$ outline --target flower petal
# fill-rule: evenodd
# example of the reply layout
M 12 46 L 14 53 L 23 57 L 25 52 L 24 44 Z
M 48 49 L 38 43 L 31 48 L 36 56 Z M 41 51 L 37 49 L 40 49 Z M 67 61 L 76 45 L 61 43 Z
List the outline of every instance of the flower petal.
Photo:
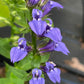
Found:
M 40 1 L 38 0 L 29 0 L 29 3 L 32 5 L 34 5 L 38 3 Z
M 65 54 L 65 55 L 69 55 L 67 54 L 70 53 L 66 46 L 63 42 L 59 42 L 54 50 L 57 51 L 59 51 Z
M 55 42 L 57 43 L 58 42 L 62 40 L 62 38 L 61 33 L 59 28 L 53 28 L 53 29 L 49 31 L 45 34 L 44 35 L 44 36 L 49 38 Z
M 54 83 L 58 82 L 59 83 L 60 83 L 60 79 L 61 81 L 60 76 L 60 72 L 61 74 L 60 69 L 56 68 L 55 67 L 53 71 L 52 69 L 49 73 L 48 71 L 47 74 L 50 80 Z
M 24 38 L 19 38 L 18 43 L 18 45 L 23 45 L 23 47 L 26 47 L 26 39 Z
M 10 52 L 11 60 L 11 62 L 14 62 L 12 63 L 17 62 L 21 60 L 27 55 L 27 51 L 20 49 L 17 47 L 13 47 Z
M 42 71 L 41 70 L 36 68 L 37 69 L 33 69 L 32 71 L 33 77 L 37 76 L 40 77 L 42 73 Z
M 37 78 L 39 79 L 35 78 L 32 78 L 29 82 L 29 84 L 45 84 L 45 82 L 44 78 Z
M 44 78 L 38 78 L 38 84 L 45 84 L 45 82 Z
M 48 3 L 46 4 L 42 7 L 42 10 L 44 10 L 43 15 L 44 16 L 50 12 L 51 8 L 50 2 L 46 2 Z
M 47 50 L 45 49 L 50 50 L 54 50 L 55 46 L 55 43 L 50 40 L 47 44 L 47 45 L 41 48 L 38 49 L 41 50 Z
M 29 24 L 33 32 L 37 34 L 39 36 L 41 36 L 46 29 L 47 23 L 44 21 L 40 21 L 42 20 L 38 21 L 30 21 Z
M 15 51 L 16 53 L 17 48 L 18 47 L 15 47 L 11 48 L 10 55 L 11 61 L 12 63 L 14 56 Z
M 54 8 L 55 7 L 63 9 L 63 6 L 57 2 L 53 1 L 50 1 L 51 8 Z
M 46 62 L 46 66 L 48 70 L 54 69 L 54 65 L 52 63 L 48 62 Z
M 42 11 L 37 9 L 33 9 L 32 14 L 33 20 L 37 20 L 41 19 L 42 15 L 43 15 Z
M 61 79 L 60 74 L 61 72 L 59 68 L 54 68 L 54 72 L 55 74 L 54 75 L 57 82 L 60 83 Z
M 55 2 L 50 0 L 46 3 L 48 4 L 45 4 L 42 8 L 42 10 L 44 10 L 43 16 L 44 16 L 51 11 L 51 9 L 55 7 L 63 9 L 63 6 L 57 2 Z
M 49 71 L 51 72 L 47 72 L 47 74 L 50 80 L 54 83 L 56 83 L 56 78 L 55 80 L 54 74 L 55 74 L 53 70 Z
M 32 78 L 29 82 L 29 84 L 38 84 L 38 82 L 37 78 Z

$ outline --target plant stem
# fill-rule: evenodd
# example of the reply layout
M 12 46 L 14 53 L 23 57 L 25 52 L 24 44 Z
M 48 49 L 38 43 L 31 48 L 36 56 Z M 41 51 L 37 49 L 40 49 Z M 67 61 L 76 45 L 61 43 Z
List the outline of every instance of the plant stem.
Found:
M 31 30 L 32 41 L 33 49 L 33 54 L 34 56 L 37 50 L 36 47 L 36 37 L 35 33 Z M 30 16 L 31 20 L 32 20 L 31 16 L 32 18 L 32 8 L 30 8 L 30 14 L 31 18 Z
M 33 54 L 34 56 L 37 50 L 36 47 L 36 36 L 32 30 L 31 32 L 32 38 L 33 50 Z

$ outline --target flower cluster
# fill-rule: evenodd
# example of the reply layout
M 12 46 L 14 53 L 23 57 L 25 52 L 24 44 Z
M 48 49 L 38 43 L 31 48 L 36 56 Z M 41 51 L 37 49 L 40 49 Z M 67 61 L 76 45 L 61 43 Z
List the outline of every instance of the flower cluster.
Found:
M 52 8 L 57 7 L 59 10 L 59 8 L 63 9 L 63 6 L 57 2 L 50 0 L 28 0 L 27 2 L 28 8 L 29 6 L 32 10 L 32 17 L 31 21 L 29 21 L 28 25 L 29 25 L 31 30 L 37 37 L 42 38 L 48 38 L 50 39 L 48 43 L 44 46 L 37 49 L 38 48 L 36 48 L 39 54 L 47 52 L 56 51 L 62 52 L 63 54 L 68 55 L 68 53 L 70 53 L 66 46 L 62 41 L 62 36 L 59 28 L 55 27 L 55 28 L 52 26 L 53 24 L 52 20 L 49 18 L 45 18 L 46 15 L 50 12 Z M 60 82 L 60 73 L 61 73 L 60 69 L 56 68 L 56 65 L 52 62 L 47 62 L 43 64 L 45 65 L 44 66 L 40 65 L 39 69 L 36 68 L 32 70 L 32 76 L 33 76 L 31 80 L 30 79 L 29 84 L 45 84 L 45 82 L 44 78 L 41 77 L 42 71 L 46 73 L 51 81 L 54 83 L 58 82 L 59 84 Z M 27 42 L 25 38 L 20 38 L 18 41 L 18 45 L 17 47 L 13 47 L 10 52 L 11 62 L 17 62 L 21 60 L 28 55 L 29 52 L 34 50 L 33 47 L 27 45 Z M 38 10 L 39 5 L 40 7 Z M 36 51 L 35 53 L 37 53 Z

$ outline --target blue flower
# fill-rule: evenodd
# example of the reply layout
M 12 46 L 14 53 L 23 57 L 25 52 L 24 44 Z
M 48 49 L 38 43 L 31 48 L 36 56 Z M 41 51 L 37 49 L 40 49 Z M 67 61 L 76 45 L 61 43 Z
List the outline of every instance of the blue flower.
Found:
M 35 9 L 33 9 L 32 14 L 33 20 L 41 20 L 43 14 L 41 10 Z
M 33 69 L 32 72 L 33 77 L 29 82 L 29 84 L 45 84 L 45 82 L 44 78 L 41 78 L 42 71 L 39 69 Z
M 62 36 L 59 28 L 51 28 L 51 29 L 47 31 L 48 32 L 44 34 L 44 36 L 49 38 L 55 42 L 56 42 L 56 43 L 61 41 L 62 40 Z
M 49 52 L 53 51 L 57 51 L 61 52 L 66 55 L 68 55 L 68 53 L 70 53 L 66 46 L 63 42 L 59 42 L 57 43 L 53 41 L 49 41 L 47 45 L 41 48 L 39 48 L 40 53 Z
M 44 36 L 50 38 L 51 39 L 45 47 L 38 49 L 41 50 L 40 53 L 54 51 L 59 51 L 65 54 L 65 55 L 69 55 L 67 54 L 70 53 L 66 46 L 62 41 L 62 36 L 59 28 L 53 28 L 52 25 L 52 20 L 49 18 L 45 19 L 48 20 L 49 20 L 49 24 L 47 24 L 45 34 L 44 32 Z M 51 40 L 52 40 L 52 41 L 51 42 Z
M 62 40 L 62 36 L 59 28 L 53 28 L 52 25 L 52 20 L 50 18 L 46 18 L 48 19 L 44 19 L 49 21 L 49 23 L 47 23 L 46 30 L 44 34 L 44 36 L 49 38 L 55 42 L 57 43 L 58 42 Z
M 12 63 L 17 62 L 21 60 L 26 56 L 27 56 L 28 53 L 31 49 L 31 47 L 29 47 L 26 45 L 26 41 L 25 38 L 20 38 L 18 41 L 18 47 L 13 47 L 10 52 L 11 63 L 12 62 L 14 62 Z
M 40 53 L 48 52 L 53 51 L 55 47 L 55 43 L 50 40 L 47 44 L 48 45 L 43 46 L 45 47 L 39 48 Z
M 56 68 L 53 68 L 57 65 L 52 62 L 46 62 L 46 66 L 42 67 L 43 71 L 46 72 L 50 80 L 54 83 L 58 82 L 59 84 L 61 80 L 60 75 L 61 72 L 60 69 Z
M 48 4 L 45 4 L 42 8 L 42 10 L 44 10 L 43 16 L 44 16 L 51 11 L 52 8 L 57 7 L 59 10 L 59 8 L 63 9 L 63 6 L 57 2 L 55 2 L 50 0 L 46 3 Z
M 28 6 L 32 6 L 36 5 L 39 1 L 40 0 L 28 0 L 28 4 L 27 2 Z
M 37 21 L 34 20 L 32 21 L 30 21 L 29 24 L 30 27 L 33 32 L 38 36 L 42 36 L 44 32 L 46 29 L 47 23 L 46 22 L 41 20 L 39 21 L 35 20 Z

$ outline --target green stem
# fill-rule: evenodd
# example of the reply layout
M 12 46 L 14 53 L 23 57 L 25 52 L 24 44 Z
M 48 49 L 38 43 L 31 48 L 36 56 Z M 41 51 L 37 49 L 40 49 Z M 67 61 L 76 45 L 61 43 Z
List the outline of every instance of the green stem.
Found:
M 32 38 L 33 50 L 33 54 L 34 56 L 37 50 L 36 47 L 36 36 L 32 30 L 31 32 Z
M 36 37 L 35 33 L 31 30 L 32 41 L 33 49 L 33 55 L 35 55 L 37 51 L 36 46 Z M 31 18 L 30 16 L 31 19 L 29 20 L 32 20 L 32 8 L 30 8 L 30 14 Z
M 33 55 L 35 55 L 37 51 L 36 46 L 36 36 L 32 30 L 31 31 L 32 40 L 33 50 Z M 30 15 L 30 20 L 29 18 L 30 22 L 32 19 L 32 12 L 33 8 L 32 7 L 28 7 L 28 5 L 25 6 L 29 9 Z M 25 1 L 27 5 L 27 0 L 25 0 Z

